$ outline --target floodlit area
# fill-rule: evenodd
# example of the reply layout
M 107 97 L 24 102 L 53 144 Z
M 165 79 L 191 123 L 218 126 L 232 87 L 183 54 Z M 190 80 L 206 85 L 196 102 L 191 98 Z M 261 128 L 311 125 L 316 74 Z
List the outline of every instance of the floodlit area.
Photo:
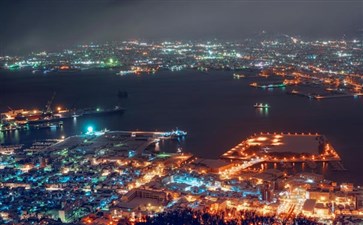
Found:
M 47 217 L 67 223 L 81 220 L 85 224 L 116 224 L 122 220 L 133 223 L 144 222 L 148 216 L 180 209 L 201 210 L 214 215 L 225 214 L 224 220 L 227 221 L 246 216 L 262 217 L 281 222 L 292 221 L 296 216 L 301 215 L 329 224 L 337 215 L 348 215 L 363 216 L 360 200 L 363 196 L 363 190 L 348 183 L 339 185 L 333 181 L 325 180 L 322 175 L 304 172 L 287 173 L 278 169 L 270 169 L 266 167 L 252 168 L 256 165 L 270 162 L 296 160 L 320 160 L 338 157 L 336 152 L 323 135 L 313 134 L 274 134 L 262 133 L 249 138 L 238 145 L 219 159 L 200 158 L 186 152 L 166 153 L 155 149 L 159 141 L 176 141 L 178 136 L 184 136 L 187 132 L 97 131 L 89 128 L 87 134 L 34 143 L 32 147 L 25 149 L 20 146 L 7 147 L 1 151 L 0 172 L 0 200 L 10 204 L 11 208 L 0 204 L 0 212 L 7 221 L 12 221 L 30 218 L 38 213 L 44 213 Z M 25 215 L 10 215 L 17 207 L 22 207 L 23 211 L 28 211 Z M 237 156 L 234 160 L 225 156 L 233 153 Z M 62 200 L 63 204 L 59 204 L 54 200 L 54 196 Z M 98 216 L 92 212 L 103 212 L 105 216 Z M 16 159 L 30 157 L 33 161 Z M 291 154 L 292 149 L 297 149 L 292 156 L 287 154 Z M 311 149 L 307 154 L 301 149 Z
M 260 159 L 261 161 L 272 162 L 284 161 L 289 162 L 310 161 L 340 161 L 340 158 L 334 149 L 325 137 L 325 136 L 319 134 L 305 133 L 259 133 L 261 134 L 256 134 L 243 141 L 223 154 L 221 157 L 226 159 L 245 160 Z

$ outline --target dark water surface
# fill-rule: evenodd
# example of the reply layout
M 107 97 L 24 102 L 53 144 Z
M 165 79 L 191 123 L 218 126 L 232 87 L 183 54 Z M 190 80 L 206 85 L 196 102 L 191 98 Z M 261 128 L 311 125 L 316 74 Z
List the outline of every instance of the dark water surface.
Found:
M 237 80 L 233 80 L 231 72 L 212 72 L 207 74 L 192 71 L 176 72 L 162 72 L 156 75 L 128 76 L 121 77 L 110 71 L 87 72 L 60 74 L 36 75 L 26 72 L 11 73 L 5 72 L 0 72 L 0 111 L 6 111 L 8 106 L 14 109 L 20 108 L 31 109 L 42 109 L 55 90 L 57 94 L 53 106 L 72 107 L 111 107 L 115 105 L 121 105 L 126 108 L 125 114 L 99 117 L 82 118 L 66 121 L 62 129 L 50 130 L 19 131 L 9 134 L 0 134 L 0 143 L 26 143 L 35 139 L 58 138 L 62 135 L 72 135 L 84 132 L 90 124 L 97 129 L 124 130 L 170 130 L 176 127 L 188 131 L 188 136 L 182 144 L 184 150 L 203 157 L 216 158 L 242 140 L 256 132 L 318 132 L 326 135 L 341 156 L 345 167 L 350 171 L 329 173 L 326 177 L 340 181 L 349 181 L 363 185 L 363 99 L 346 98 L 316 101 L 301 97 L 286 95 L 284 89 L 265 90 L 252 88 L 247 85 L 253 81 L 249 78 Z M 269 103 L 272 107 L 267 111 L 256 110 L 253 106 L 257 102 Z M 128 91 L 130 97 L 121 100 L 117 97 L 118 90 Z

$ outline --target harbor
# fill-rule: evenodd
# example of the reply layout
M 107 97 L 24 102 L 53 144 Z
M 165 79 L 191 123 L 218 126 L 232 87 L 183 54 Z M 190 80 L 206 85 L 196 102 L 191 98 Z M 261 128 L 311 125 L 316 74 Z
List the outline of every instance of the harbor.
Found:
M 306 163 L 311 168 L 316 168 L 316 162 L 327 162 L 332 163 L 334 169 L 341 171 L 345 169 L 341 163 L 341 159 L 336 151 L 324 136 L 317 133 L 262 133 L 258 134 L 255 134 L 240 143 L 223 154 L 220 158 L 225 159 L 241 161 L 253 161 L 254 158 L 256 163 L 284 163 L 285 167 L 293 163 Z
M 80 145 L 91 140 L 95 140 L 97 146 L 103 145 L 103 138 L 106 138 L 109 142 L 123 140 L 121 141 L 125 144 L 114 146 L 115 150 L 119 151 L 126 156 L 141 156 L 147 152 L 152 146 L 153 150 L 149 153 L 160 151 L 156 146 L 161 142 L 169 140 L 177 140 L 181 138 L 186 138 L 187 132 L 177 129 L 170 131 L 110 131 L 106 129 L 98 131 L 93 130 L 93 127 L 88 127 L 86 133 L 68 137 L 62 137 L 58 139 L 47 139 L 33 142 L 30 146 L 20 145 L 0 145 L 0 154 L 9 155 L 21 152 L 25 152 L 27 154 L 38 153 L 44 151 L 52 151 L 61 148 L 61 146 L 71 146 Z
M 63 126 L 57 128 L 27 129 L 20 129 L 9 132 L 0 132 L 1 144 L 12 144 L 29 143 L 33 140 L 38 139 L 58 138 L 82 133 L 91 125 L 97 130 L 106 128 L 110 130 L 167 130 L 171 127 L 187 128 L 191 137 L 179 144 L 182 148 L 201 157 L 207 157 L 218 158 L 227 149 L 239 142 L 241 137 L 247 137 L 256 132 L 263 131 L 285 131 L 296 130 L 300 132 L 317 131 L 325 134 L 339 145 L 333 143 L 339 150 L 339 154 L 344 160 L 344 164 L 350 172 L 343 176 L 338 173 L 331 173 L 329 178 L 344 181 L 351 179 L 358 184 L 362 183 L 359 173 L 361 167 L 358 157 L 354 157 L 355 152 L 359 152 L 359 132 L 348 132 L 357 128 L 356 123 L 348 122 L 343 118 L 338 120 L 332 119 L 332 113 L 349 118 L 353 121 L 362 122 L 363 98 L 342 98 L 331 101 L 312 101 L 307 98 L 298 98 L 287 95 L 283 89 L 264 90 L 250 87 L 252 73 L 238 70 L 238 74 L 245 74 L 247 79 L 233 80 L 233 72 L 213 71 L 208 74 L 181 71 L 173 73 L 159 72 L 154 76 L 142 75 L 136 78 L 127 76 L 117 77 L 113 80 L 114 74 L 81 71 L 79 76 L 68 74 L 55 74 L 51 76 L 43 77 L 32 75 L 33 79 L 26 84 L 8 84 L 13 88 L 25 89 L 30 84 L 34 90 L 35 96 L 24 99 L 12 92 L 2 98 L 2 107 L 0 112 L 6 112 L 10 111 L 7 106 L 17 110 L 23 108 L 27 111 L 41 110 L 48 100 L 54 89 L 58 92 L 52 108 L 55 112 L 59 106 L 64 109 L 96 107 L 109 108 L 118 105 L 126 109 L 123 113 L 114 113 L 97 116 L 84 116 L 63 120 Z M 267 110 L 253 108 L 254 103 L 267 103 L 272 107 Z M 94 78 L 89 82 L 87 91 L 80 90 L 77 83 L 87 82 L 88 78 Z M 45 79 L 50 81 L 48 92 L 42 88 L 39 83 Z M 128 98 L 118 98 L 118 91 L 128 91 Z M 5 74 L 0 79 L 2 83 L 6 79 L 14 79 L 14 74 Z M 330 129 L 326 127 L 333 123 L 342 129 Z M 20 73 L 16 75 L 25 79 L 29 75 Z M 191 98 L 192 107 L 184 108 Z M 66 77 L 76 82 L 62 82 Z M 67 90 L 61 90 L 59 86 L 67 86 Z M 195 83 L 195 88 L 189 89 L 191 83 Z M 223 140 L 219 139 L 221 133 L 225 133 Z M 356 107 L 353 111 L 346 111 L 351 107 Z M 204 101 L 203 105 L 194 102 Z M 336 107 L 342 103 L 345 107 Z M 200 96 L 201 89 L 205 95 Z M 171 122 L 165 119 L 171 117 Z M 305 116 L 310 119 L 302 120 Z M 162 93 L 176 93 L 166 95 Z M 78 101 L 73 100 L 77 96 Z M 322 116 L 316 117 L 316 113 Z M 220 143 L 223 147 L 217 147 Z M 248 98 L 254 96 L 252 100 Z M 243 129 L 247 127 L 252 129 Z
M 73 109 L 63 109 L 58 107 L 54 110 L 48 109 L 43 111 L 38 110 L 34 110 L 16 109 L 18 110 L 11 109 L 10 111 L 1 113 L 0 116 L 0 132 L 7 132 L 17 130 L 42 129 L 48 128 L 49 129 L 63 127 L 63 121 L 68 120 L 74 118 L 92 116 L 98 116 L 105 115 L 113 113 L 123 113 L 125 109 L 119 106 L 115 106 L 112 108 L 95 108 Z
M 363 97 L 363 54 L 362 0 L 330 2 L 320 1 L 268 1 L 236 0 L 131 1 L 99 0 L 78 1 L 2 0 L 0 4 L 3 27 L 0 42 L 0 225 L 363 225 Z

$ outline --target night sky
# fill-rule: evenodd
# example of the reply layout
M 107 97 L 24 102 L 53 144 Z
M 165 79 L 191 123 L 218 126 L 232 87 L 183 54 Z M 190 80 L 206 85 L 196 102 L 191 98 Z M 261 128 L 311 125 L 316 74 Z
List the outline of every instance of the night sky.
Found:
M 215 38 L 233 40 L 250 37 L 263 30 L 273 33 L 284 33 L 294 35 L 300 35 L 306 38 L 328 38 L 355 37 L 363 26 L 363 0 L 309 0 L 305 1 L 297 0 L 259 0 L 255 1 L 247 0 L 137 0 L 130 1 L 122 0 L 0 0 L 0 53 L 20 53 L 32 50 L 48 50 L 61 48 L 92 41 L 99 42 L 130 39 L 134 38 L 151 40 L 156 39 L 210 39 Z

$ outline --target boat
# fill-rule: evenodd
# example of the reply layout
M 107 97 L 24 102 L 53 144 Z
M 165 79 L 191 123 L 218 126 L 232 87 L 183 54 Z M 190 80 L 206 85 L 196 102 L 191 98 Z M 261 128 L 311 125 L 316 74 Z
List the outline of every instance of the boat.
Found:
M 233 76 L 233 77 L 237 79 L 243 78 L 247 77 L 246 76 L 242 74 L 238 74 L 234 73 Z
M 264 84 L 259 84 L 256 82 L 254 82 L 250 84 L 251 87 L 262 88 L 264 89 L 269 88 L 267 89 L 274 88 L 281 88 L 286 87 L 286 84 L 284 83 L 279 82 L 275 82 Z
M 125 71 L 120 71 L 117 73 L 115 74 L 118 75 L 123 76 L 129 74 L 133 74 L 137 73 L 133 70 L 129 70 Z
M 265 103 L 256 103 L 254 106 L 254 108 L 270 108 L 270 105 L 269 105 Z

